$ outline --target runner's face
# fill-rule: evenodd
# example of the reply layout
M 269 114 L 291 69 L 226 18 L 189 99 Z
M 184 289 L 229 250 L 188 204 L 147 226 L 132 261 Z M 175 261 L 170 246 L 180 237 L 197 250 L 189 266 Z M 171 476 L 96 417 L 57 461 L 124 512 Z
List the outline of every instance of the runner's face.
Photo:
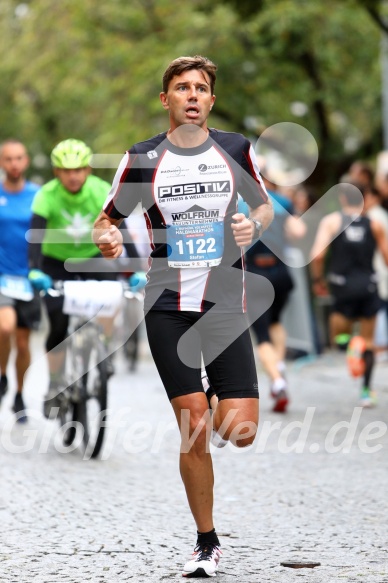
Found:
M 171 131 L 184 124 L 193 124 L 198 126 L 205 130 L 207 129 L 207 119 L 211 108 L 215 100 L 215 96 L 211 94 L 210 80 L 206 72 L 200 70 L 192 69 L 172 78 L 169 84 L 167 93 L 161 92 L 160 97 L 164 109 L 169 111 Z
M 25 148 L 22 144 L 14 143 L 16 144 L 5 144 L 2 149 L 0 159 L 0 167 L 4 170 L 7 180 L 11 182 L 16 182 L 22 178 L 29 165 L 29 160 Z
M 77 194 L 82 188 L 87 178 L 90 173 L 90 167 L 83 167 L 85 168 L 69 169 L 55 168 L 54 174 L 60 181 L 66 190 L 68 190 L 72 194 Z

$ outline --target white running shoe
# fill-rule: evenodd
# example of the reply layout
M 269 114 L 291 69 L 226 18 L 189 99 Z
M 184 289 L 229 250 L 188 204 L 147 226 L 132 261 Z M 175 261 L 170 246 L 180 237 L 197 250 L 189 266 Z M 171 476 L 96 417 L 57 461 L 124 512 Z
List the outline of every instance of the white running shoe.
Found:
M 215 430 L 216 429 L 212 429 L 211 442 L 214 446 L 218 448 L 222 448 L 226 446 L 228 444 L 228 440 L 223 439 Z
M 215 576 L 218 569 L 218 564 L 222 554 L 221 550 L 217 545 L 210 543 L 197 544 L 194 550 L 193 558 L 186 563 L 183 570 L 183 576 L 191 578 L 210 577 Z

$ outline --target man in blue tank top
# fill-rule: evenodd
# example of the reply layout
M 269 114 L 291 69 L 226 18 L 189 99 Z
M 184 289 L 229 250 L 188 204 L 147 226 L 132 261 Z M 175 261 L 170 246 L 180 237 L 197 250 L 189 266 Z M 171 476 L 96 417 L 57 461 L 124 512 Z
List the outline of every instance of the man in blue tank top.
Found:
M 40 186 L 25 180 L 25 173 L 30 163 L 25 146 L 17 140 L 8 140 L 0 146 L 0 167 L 4 174 L 4 180 L 0 184 L 0 368 L 1 372 L 0 383 L 0 402 L 8 388 L 7 368 L 13 337 L 15 342 L 16 352 L 16 371 L 17 391 L 13 407 L 19 423 L 27 420 L 22 394 L 24 376 L 30 364 L 29 338 L 31 330 L 37 327 L 40 319 L 40 300 L 38 295 L 33 292 L 27 279 L 28 271 L 28 261 L 26 233 L 30 227 L 32 199 Z

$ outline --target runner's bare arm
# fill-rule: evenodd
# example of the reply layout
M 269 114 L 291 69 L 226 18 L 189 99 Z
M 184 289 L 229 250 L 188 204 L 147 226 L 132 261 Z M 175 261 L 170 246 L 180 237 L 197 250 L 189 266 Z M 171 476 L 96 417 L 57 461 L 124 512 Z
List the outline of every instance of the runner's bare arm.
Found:
M 316 237 L 311 251 L 310 258 L 311 258 L 310 269 L 314 293 L 317 295 L 327 295 L 327 290 L 324 275 L 325 258 L 330 244 L 335 234 L 339 230 L 341 220 L 340 213 L 332 213 L 322 219 L 319 224 Z
M 341 223 L 341 215 L 337 211 L 326 216 L 320 221 L 315 239 L 310 256 L 312 263 L 317 259 L 323 260 L 321 259 L 325 257 L 329 246 L 335 236 L 339 231 Z
M 384 259 L 387 266 L 388 264 L 388 243 L 383 226 L 377 221 L 371 221 L 371 225 L 372 231 L 376 241 L 378 248 Z

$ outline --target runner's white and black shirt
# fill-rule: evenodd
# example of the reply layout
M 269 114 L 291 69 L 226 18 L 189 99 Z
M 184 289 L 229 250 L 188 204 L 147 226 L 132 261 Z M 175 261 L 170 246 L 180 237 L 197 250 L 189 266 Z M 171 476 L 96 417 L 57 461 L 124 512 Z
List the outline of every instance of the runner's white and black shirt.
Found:
M 115 219 L 127 217 L 140 201 L 143 208 L 151 246 L 145 301 L 145 310 L 193 311 L 202 312 L 212 308 L 212 312 L 245 312 L 245 294 L 243 262 L 243 251 L 236 245 L 231 227 L 232 217 L 237 211 L 238 192 L 253 209 L 268 201 L 268 195 L 260 175 L 254 150 L 249 140 L 240 134 L 210 129 L 208 139 L 197 148 L 178 148 L 169 141 L 165 132 L 145 141 L 134 145 L 124 156 L 116 173 L 109 196 L 104 206 L 105 214 Z

